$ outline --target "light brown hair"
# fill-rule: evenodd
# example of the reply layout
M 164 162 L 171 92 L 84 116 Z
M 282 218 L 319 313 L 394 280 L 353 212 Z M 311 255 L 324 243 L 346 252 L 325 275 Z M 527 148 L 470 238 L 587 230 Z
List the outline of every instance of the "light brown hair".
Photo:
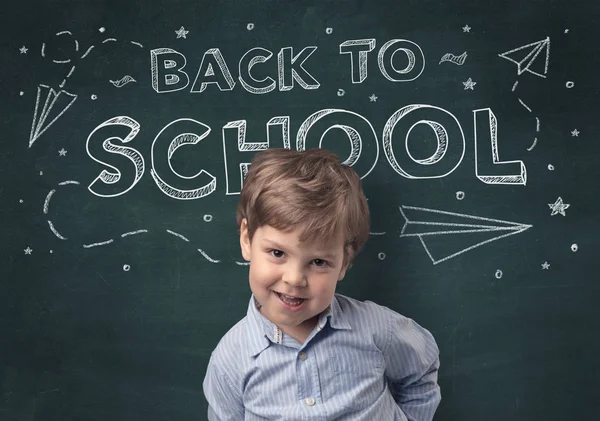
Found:
M 243 218 L 247 219 L 249 239 L 252 239 L 257 228 L 266 225 L 282 231 L 300 230 L 300 242 L 323 243 L 329 241 L 341 232 L 344 239 L 344 263 L 351 263 L 367 240 L 369 235 L 370 222 L 368 206 L 363 192 L 360 177 L 351 167 L 340 163 L 339 157 L 326 149 L 315 148 L 300 152 L 286 149 L 274 148 L 256 154 L 245 179 L 236 211 L 236 219 L 239 229 Z

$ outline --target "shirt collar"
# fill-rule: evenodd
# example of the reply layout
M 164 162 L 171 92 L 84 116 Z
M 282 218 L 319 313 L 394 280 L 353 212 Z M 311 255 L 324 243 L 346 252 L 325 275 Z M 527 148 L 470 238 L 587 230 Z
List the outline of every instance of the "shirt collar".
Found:
M 253 357 L 258 355 L 272 344 L 281 344 L 283 335 L 280 329 L 273 323 L 261 314 L 259 310 L 259 305 L 254 296 L 252 295 L 248 307 L 247 318 L 249 322 L 248 336 L 249 354 Z M 332 329 L 348 330 L 352 328 L 349 322 L 335 295 L 327 309 L 320 314 L 318 324 L 318 330 L 324 328 L 328 320 Z

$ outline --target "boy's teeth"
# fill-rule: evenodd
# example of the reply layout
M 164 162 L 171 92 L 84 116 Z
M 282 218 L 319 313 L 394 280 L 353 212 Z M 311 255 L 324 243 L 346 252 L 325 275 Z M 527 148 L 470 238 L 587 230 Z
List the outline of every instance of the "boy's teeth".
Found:
M 286 295 L 284 294 L 278 293 L 279 297 L 285 302 L 288 304 L 293 305 L 298 305 L 304 301 L 304 299 Z

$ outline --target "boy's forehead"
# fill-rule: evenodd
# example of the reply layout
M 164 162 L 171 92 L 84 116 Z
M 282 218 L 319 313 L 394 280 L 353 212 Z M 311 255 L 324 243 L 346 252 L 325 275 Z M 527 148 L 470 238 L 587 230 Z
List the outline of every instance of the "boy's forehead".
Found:
M 283 231 L 268 225 L 259 227 L 262 241 L 268 243 L 282 247 L 309 248 L 313 251 L 325 253 L 336 254 L 338 248 L 343 247 L 343 238 L 338 232 L 338 236 L 326 238 L 311 242 L 300 242 L 300 236 L 302 231 L 299 229 L 294 229 Z

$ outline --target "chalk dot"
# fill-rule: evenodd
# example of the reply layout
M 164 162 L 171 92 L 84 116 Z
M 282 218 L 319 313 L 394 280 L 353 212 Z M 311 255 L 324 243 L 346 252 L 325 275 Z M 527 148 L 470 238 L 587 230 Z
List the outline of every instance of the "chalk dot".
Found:
M 456 199 L 459 200 L 463 200 L 465 197 L 465 193 L 462 191 L 457 191 L 456 194 Z
M 253 30 L 255 26 L 254 23 L 248 23 L 247 26 L 247 30 L 249 30 L 249 31 Z
M 574 85 L 575 85 L 573 81 L 567 81 L 566 84 L 566 88 L 570 89 L 574 87 Z
M 325 31 L 326 33 L 327 34 L 332 34 L 333 30 L 333 28 L 329 27 L 328 28 L 327 27 Z
M 378 253 L 378 256 L 377 256 L 379 260 L 384 260 L 386 258 L 386 254 L 382 252 Z
M 548 170 L 553 171 L 554 171 L 555 167 L 551 164 L 548 164 Z
M 21 199 L 20 198 L 19 203 L 24 203 L 23 199 Z
M 565 29 L 564 32 L 566 35 L 569 31 L 569 29 Z
M 43 175 L 43 171 L 40 171 L 39 174 L 41 177 Z
M 103 33 L 107 30 L 106 29 L 105 27 L 101 27 L 97 30 L 99 30 L 99 32 Z
M 211 222 L 213 218 L 213 216 L 209 214 L 205 214 L 203 218 L 205 222 Z
M 53 254 L 53 250 L 49 250 L 50 253 Z
M 20 91 L 19 95 L 22 96 L 24 95 L 24 91 Z
M 96 100 L 98 98 L 96 94 L 92 94 L 91 97 L 92 100 Z
M 498 269 L 495 273 L 496 280 L 497 279 L 501 279 L 503 275 L 503 272 L 502 271 Z
M 337 94 L 340 97 L 345 95 L 345 90 L 343 89 L 338 89 Z
M 575 243 L 571 245 L 571 251 L 576 252 L 578 251 L 578 245 Z
M 126 264 L 124 265 L 123 266 L 123 270 L 126 271 L 126 272 L 130 270 L 130 265 Z

